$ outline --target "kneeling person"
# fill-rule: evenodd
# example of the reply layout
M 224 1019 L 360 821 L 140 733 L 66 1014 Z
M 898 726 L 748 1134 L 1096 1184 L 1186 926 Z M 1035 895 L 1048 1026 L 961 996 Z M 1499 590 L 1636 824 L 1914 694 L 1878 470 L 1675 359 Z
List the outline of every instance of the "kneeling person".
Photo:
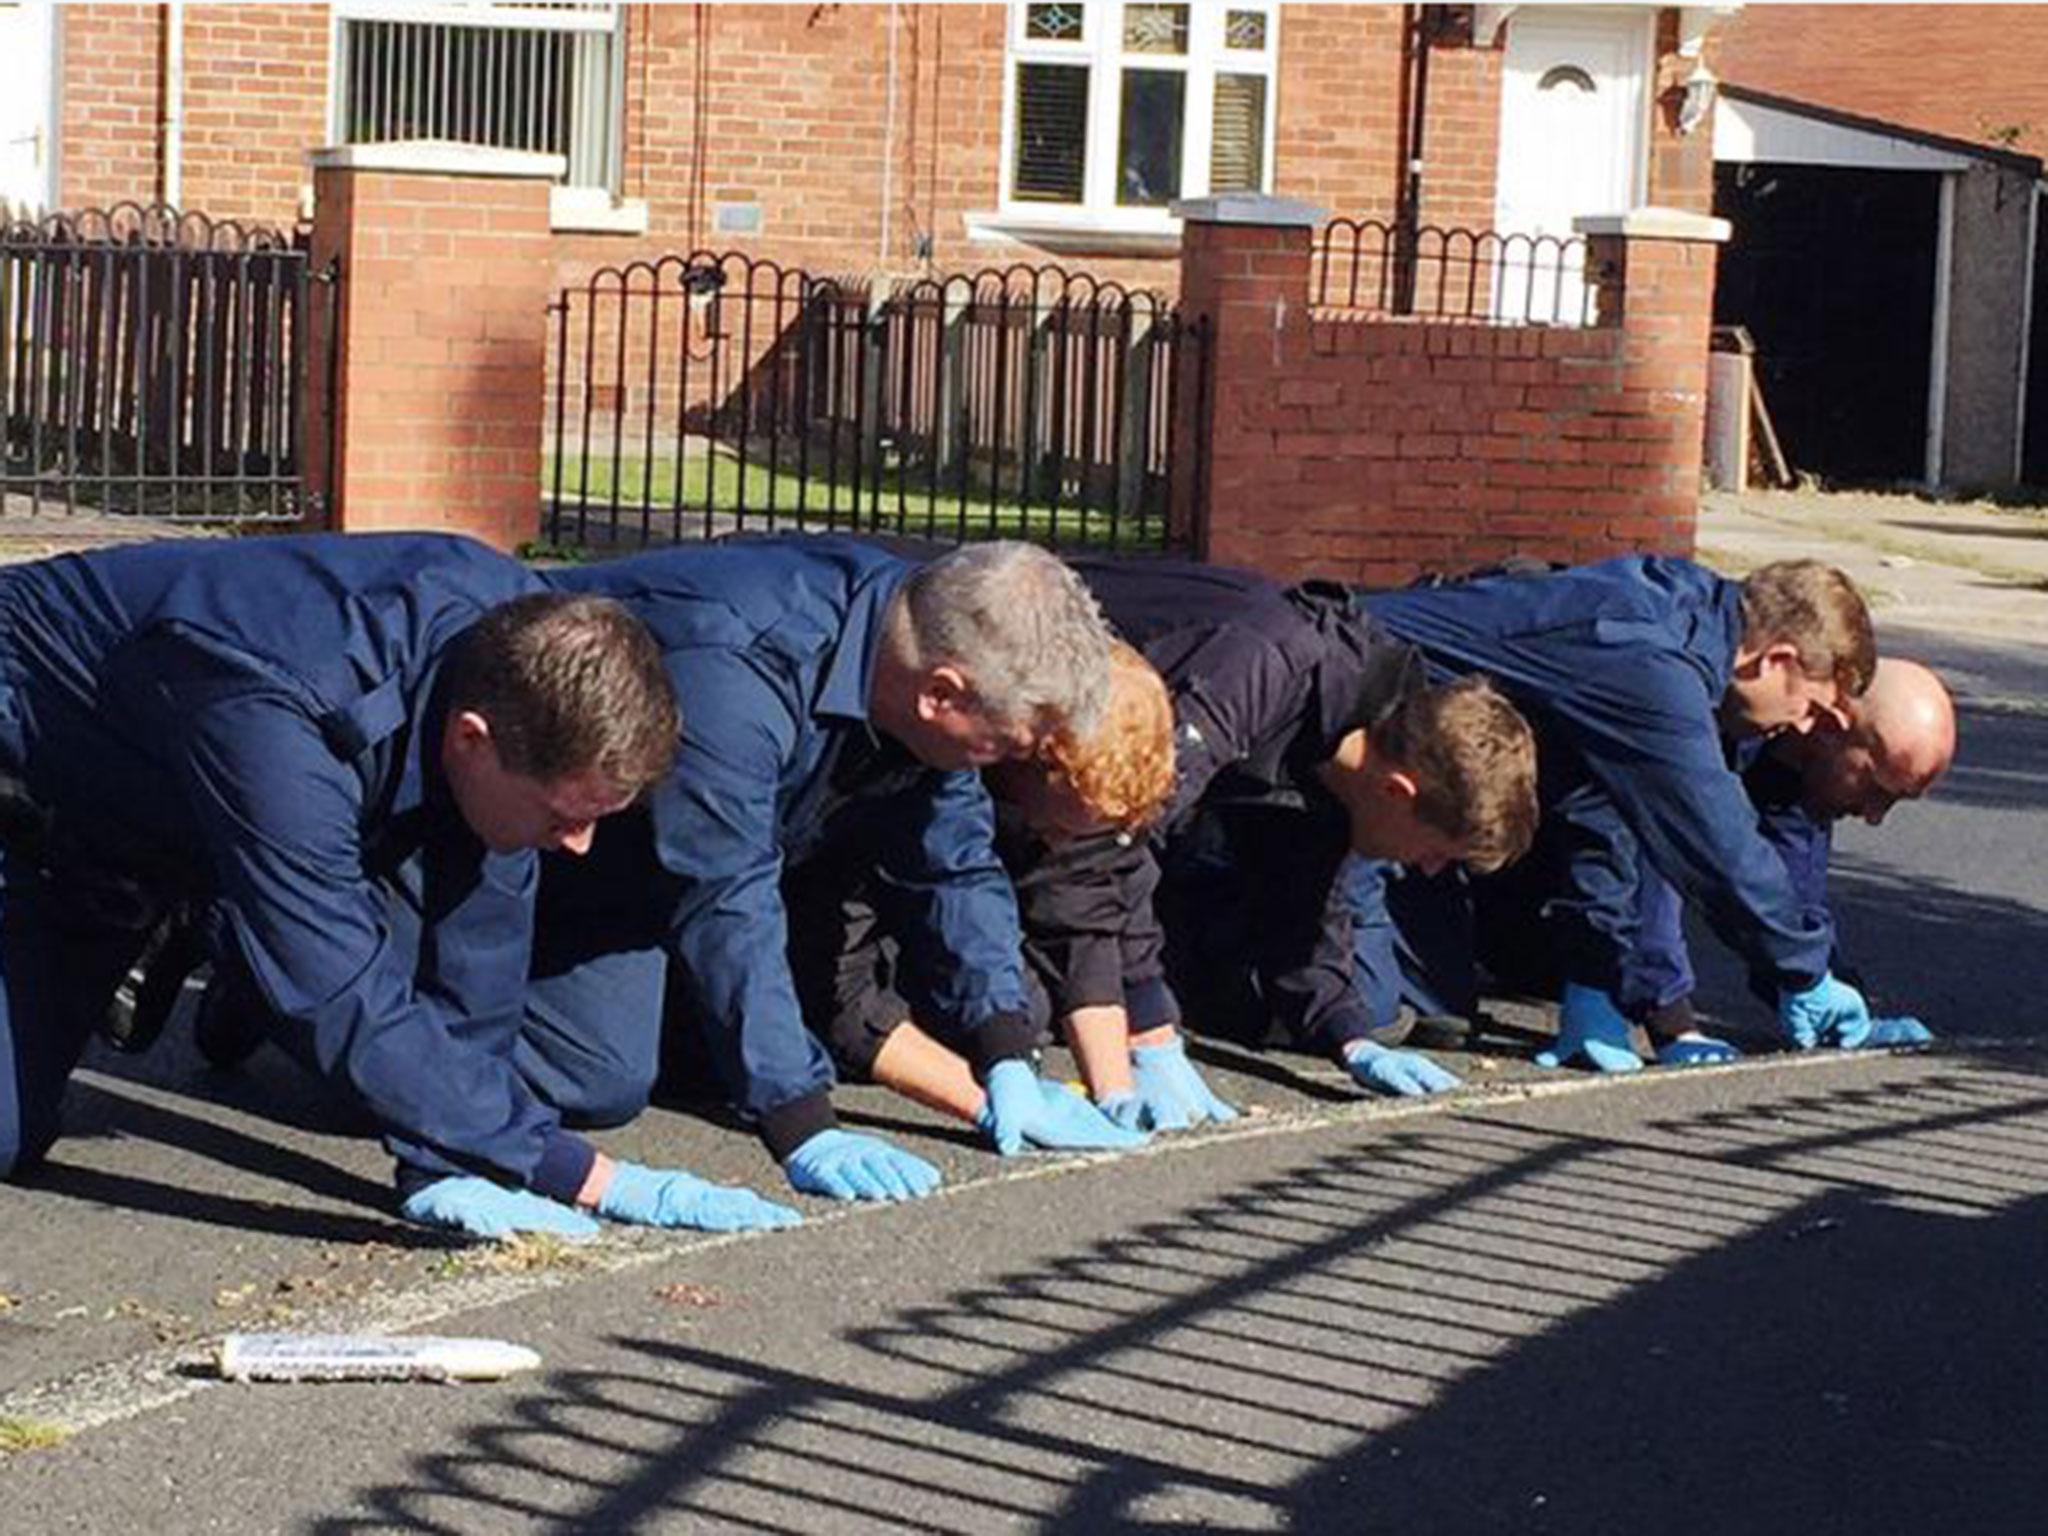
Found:
M 536 849 L 585 850 L 598 819 L 619 810 L 669 765 L 676 705 L 646 632 L 615 603 L 549 595 L 524 567 L 468 540 L 434 536 L 314 536 L 159 544 L 62 557 L 0 571 L 0 778 L 15 782 L 14 811 L 0 835 L 0 1175 L 34 1166 L 57 1138 L 63 1083 L 140 946 L 134 916 L 183 906 L 198 915 L 216 971 L 208 1003 L 237 1010 L 377 1119 L 395 1156 L 404 1215 L 485 1237 L 526 1229 L 586 1235 L 597 1228 L 576 1206 L 638 1221 L 621 1194 L 650 1174 L 613 1165 L 526 1087 L 510 1061 L 531 938 Z
M 1938 675 L 1918 662 L 1880 657 L 1868 689 L 1844 707 L 1845 721 L 1824 721 L 1804 735 L 1785 734 L 1760 744 L 1741 774 L 1762 834 L 1780 856 L 1805 916 L 1835 938 L 1831 968 L 1847 977 L 1827 887 L 1835 821 L 1854 817 L 1879 826 L 1899 800 L 1919 799 L 1933 788 L 1952 763 L 1957 741 L 1953 701 Z M 1737 1054 L 1732 1045 L 1698 1036 L 1691 1001 L 1695 980 L 1683 931 L 1682 904 L 1675 888 L 1645 865 L 1638 905 L 1639 928 L 1622 966 L 1617 1000 L 1625 1014 L 1642 1022 L 1663 1060 L 1729 1060 Z M 1933 1037 L 1916 1018 L 1876 1019 L 1864 1046 L 1924 1045 Z M 1769 975 L 1752 972 L 1750 988 L 1768 1001 L 1772 995 Z
M 1344 595 L 1212 566 L 1086 561 L 1077 564 L 1111 620 L 1157 671 L 1170 715 L 1147 697 L 1142 668 L 1120 667 L 1129 712 L 1144 725 L 1078 744 L 1066 757 L 1005 765 L 991 780 L 1004 816 L 1003 859 L 1016 885 L 1033 965 L 1097 1103 L 1132 1127 L 1164 1130 L 1229 1113 L 1185 1062 L 1181 994 L 1195 999 L 1186 1022 L 1213 1028 L 1233 986 L 1250 994 L 1257 1035 L 1276 1021 L 1304 1045 L 1335 1058 L 1361 1085 L 1398 1094 L 1442 1090 L 1456 1081 L 1430 1061 L 1377 1040 L 1351 986 L 1349 913 L 1333 884 L 1347 850 L 1434 867 L 1465 859 L 1492 868 L 1519 853 L 1535 817 L 1534 754 L 1526 724 L 1482 681 L 1428 690 L 1412 652 L 1352 613 Z M 903 1035 L 877 1067 L 905 1091 L 966 1114 L 961 1073 L 932 1071 L 923 1090 L 897 1077 L 895 1065 L 917 1060 Z M 1145 772 L 1089 770 L 1148 738 L 1160 756 L 1171 730 L 1176 772 L 1171 792 Z M 1153 792 L 1113 807 L 1089 783 L 1150 782 Z M 1217 838 L 1227 844 L 1232 875 L 1219 882 L 1201 852 Z
M 865 934 L 882 924 L 903 950 L 906 993 L 924 1016 L 959 1029 L 988 1088 L 989 1130 L 999 1146 L 1064 1144 L 1062 1125 L 1026 1064 L 1035 1038 L 1013 897 L 993 847 L 993 814 L 976 767 L 1034 752 L 1057 731 L 1092 729 L 1107 690 L 1109 635 L 1093 599 L 1055 556 L 1018 542 L 969 545 L 920 565 L 851 539 L 802 537 L 683 547 L 557 573 L 560 586 L 614 596 L 649 624 L 687 710 L 676 766 L 639 813 L 606 828 L 588 868 L 550 867 L 521 1065 L 551 1102 L 586 1104 L 619 1119 L 646 1103 L 660 1059 L 666 971 L 669 1029 L 702 1041 L 726 1090 L 800 1191 L 841 1199 L 911 1199 L 937 1188 L 938 1168 L 879 1136 L 840 1128 L 832 1106 L 833 1063 L 818 1039 L 848 1007 L 909 1006 L 885 991 L 857 986 Z

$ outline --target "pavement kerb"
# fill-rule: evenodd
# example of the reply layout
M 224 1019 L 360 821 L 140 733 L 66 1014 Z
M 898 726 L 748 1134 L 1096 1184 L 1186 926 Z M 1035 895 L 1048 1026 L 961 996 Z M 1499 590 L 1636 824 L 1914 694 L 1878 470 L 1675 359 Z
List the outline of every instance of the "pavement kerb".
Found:
M 1270 1112 L 1155 1140 L 1142 1147 L 1093 1153 L 1043 1154 L 988 1175 L 945 1184 L 925 1200 L 944 1200 L 998 1185 L 1075 1175 L 1115 1163 L 1169 1156 L 1239 1139 L 1302 1134 L 1336 1127 L 1442 1117 L 1526 1102 L 1611 1092 L 1644 1091 L 1716 1077 L 1792 1073 L 1817 1068 L 1868 1064 L 1907 1054 L 1943 1055 L 2035 1046 L 2039 1042 L 2003 1037 L 1944 1038 L 1934 1047 L 1848 1053 L 1824 1050 L 1744 1059 L 1733 1063 L 1604 1075 L 1579 1072 L 1556 1079 L 1465 1086 L 1454 1093 L 1411 1099 L 1361 1099 L 1309 1109 Z M 615 1229 L 577 1250 L 578 1262 L 518 1273 L 463 1276 L 397 1295 L 380 1296 L 304 1313 L 289 1332 L 390 1334 L 437 1325 L 465 1314 L 741 1242 L 789 1238 L 789 1232 L 702 1233 Z M 226 1383 L 210 1373 L 219 1342 L 226 1331 L 138 1353 L 0 1396 L 0 1421 L 21 1420 L 54 1429 L 67 1438 L 164 1408 Z M 884 1203 L 857 1203 L 805 1216 L 805 1227 L 877 1217 L 890 1208 Z

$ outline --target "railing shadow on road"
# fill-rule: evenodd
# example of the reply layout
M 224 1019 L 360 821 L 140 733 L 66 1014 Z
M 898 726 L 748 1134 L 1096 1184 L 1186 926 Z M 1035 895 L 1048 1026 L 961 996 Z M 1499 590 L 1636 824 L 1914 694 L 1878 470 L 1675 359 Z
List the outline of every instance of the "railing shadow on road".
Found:
M 1608 1136 L 1545 1129 L 1542 1117 L 1474 1116 L 1369 1139 L 1060 1257 L 815 1346 L 764 1344 L 755 1355 L 669 1339 L 614 1338 L 635 1368 L 554 1374 L 451 1450 L 303 1528 L 327 1536 L 381 1529 L 718 1530 L 1104 1533 L 1159 1530 L 1491 1533 L 2037 1531 L 2048 1475 L 2038 1449 L 2048 1431 L 2048 1324 L 2038 1308 L 2048 1258 L 2048 1057 L 2015 1053 L 1946 1068 L 1922 1090 L 1798 1094 L 1756 1110 L 1684 1114 Z

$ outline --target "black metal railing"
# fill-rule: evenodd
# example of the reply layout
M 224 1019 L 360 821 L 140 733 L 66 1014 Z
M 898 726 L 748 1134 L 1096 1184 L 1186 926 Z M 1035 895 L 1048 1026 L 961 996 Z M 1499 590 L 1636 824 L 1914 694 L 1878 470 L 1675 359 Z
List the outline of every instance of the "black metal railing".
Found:
M 1590 263 L 1586 239 L 1431 226 L 1410 229 L 1380 221 L 1335 218 L 1318 235 L 1312 259 L 1312 304 L 1330 310 L 1493 324 L 1598 325 L 1610 311 L 1602 307 L 1602 292 L 1618 291 L 1619 275 L 1600 262 Z
M 121 205 L 0 225 L 0 404 L 6 435 L 0 481 L 10 511 L 114 514 L 219 521 L 291 521 L 320 514 L 326 491 L 305 482 L 304 406 L 314 311 L 331 324 L 336 273 L 313 270 L 309 255 L 289 234 L 163 207 Z
M 1016 267 L 885 285 L 822 278 L 736 253 L 699 252 L 601 270 L 555 303 L 554 393 L 544 487 L 549 541 L 574 547 L 704 537 L 737 530 L 836 529 L 954 540 L 1018 536 L 1058 546 L 1175 547 L 1171 511 L 1175 475 L 1199 473 L 1194 455 L 1175 453 L 1176 403 L 1200 382 L 1206 332 L 1161 298 L 1055 268 Z

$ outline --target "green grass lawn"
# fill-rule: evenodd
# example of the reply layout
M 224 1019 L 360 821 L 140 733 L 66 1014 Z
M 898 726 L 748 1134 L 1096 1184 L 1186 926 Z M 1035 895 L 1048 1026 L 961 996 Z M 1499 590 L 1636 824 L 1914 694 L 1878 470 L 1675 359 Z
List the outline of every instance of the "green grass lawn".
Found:
M 992 495 L 983 470 L 962 493 L 956 478 L 934 492 L 927 475 L 918 470 L 884 471 L 879 485 L 873 477 L 856 478 L 856 464 L 813 455 L 808 478 L 797 474 L 798 460 L 786 455 L 776 467 L 720 453 L 714 457 L 690 456 L 680 468 L 674 458 L 622 456 L 616 467 L 609 457 L 571 457 L 562 464 L 558 507 L 567 539 L 579 514 L 586 527 L 610 529 L 615 495 L 619 528 L 637 532 L 645 508 L 652 533 L 661 534 L 674 528 L 678 507 L 683 532 L 702 530 L 709 509 L 720 532 L 744 511 L 746 527 L 772 516 L 777 526 L 826 527 L 947 538 L 1019 537 L 1130 548 L 1158 548 L 1166 542 L 1163 516 L 1113 518 L 1108 510 L 1019 502 L 1010 486 Z M 550 505 L 557 503 L 557 459 L 550 453 L 543 461 L 542 495 Z

